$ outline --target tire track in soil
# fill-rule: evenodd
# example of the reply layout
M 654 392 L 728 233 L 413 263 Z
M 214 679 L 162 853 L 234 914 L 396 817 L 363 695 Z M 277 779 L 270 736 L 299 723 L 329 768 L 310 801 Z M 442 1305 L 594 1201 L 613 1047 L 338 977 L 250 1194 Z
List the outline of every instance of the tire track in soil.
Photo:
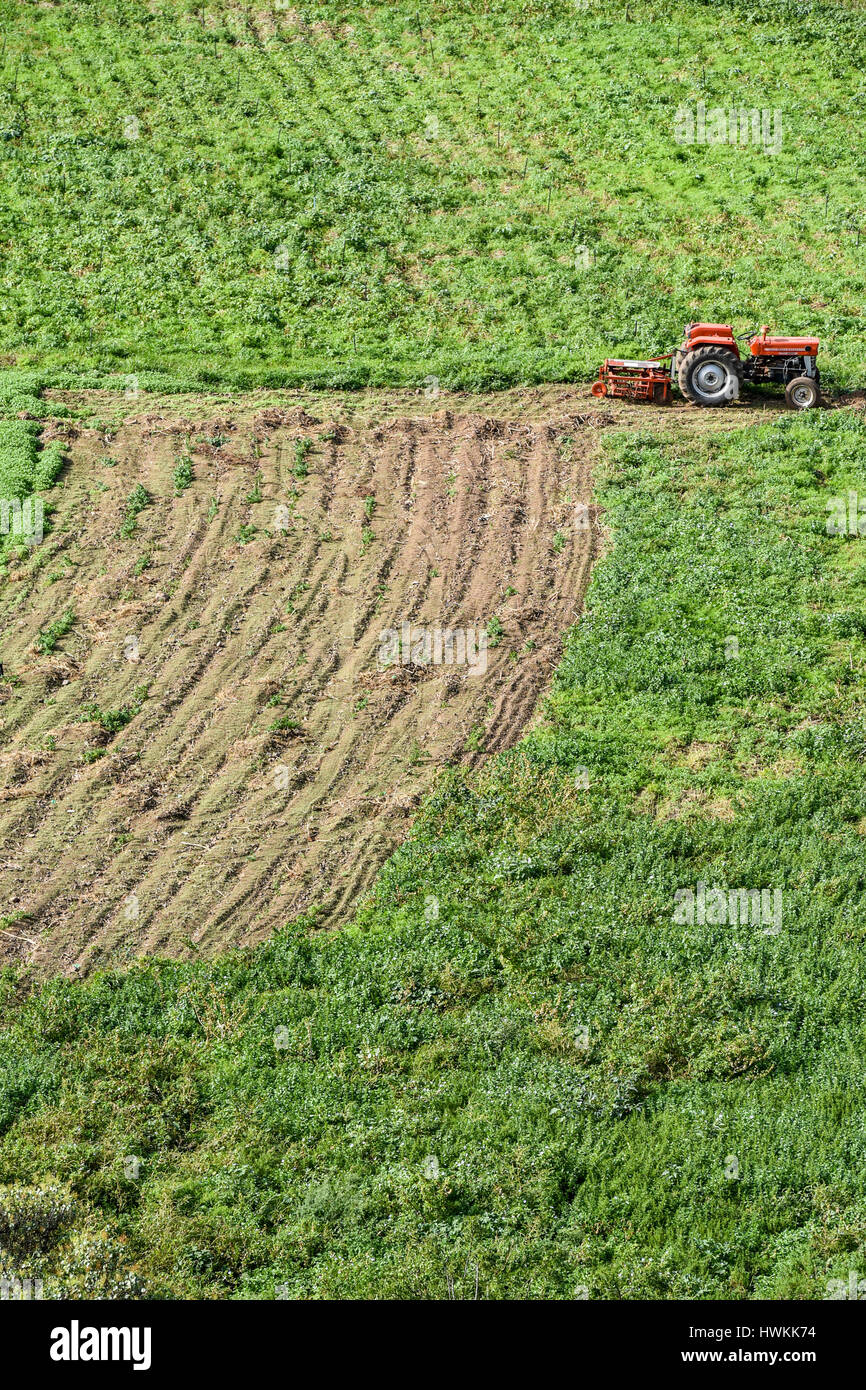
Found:
M 0 938 L 0 958 L 29 958 L 38 973 L 117 964 L 153 950 L 183 955 L 258 941 L 299 912 L 317 909 L 317 925 L 342 921 L 408 830 L 415 808 L 441 766 L 456 760 L 472 763 L 517 741 L 559 656 L 561 636 L 578 611 L 599 541 L 598 522 L 576 524 L 576 503 L 590 504 L 595 431 L 568 419 L 554 424 L 451 414 L 395 419 L 371 428 L 317 422 L 300 410 L 270 409 L 244 423 L 148 417 L 124 422 L 108 446 L 95 432 L 70 429 L 68 471 L 47 545 L 71 563 L 53 584 L 34 582 L 8 622 L 3 657 L 21 685 L 0 687 L 0 885 L 7 915 L 28 914 Z M 456 666 L 379 666 L 380 633 L 402 625 L 480 629 L 495 616 L 504 629 L 483 674 Z M 38 630 L 70 604 L 76 612 L 76 627 L 49 657 L 33 647 Z M 113 737 L 80 716 L 87 700 L 106 712 L 140 702 L 139 712 Z M 131 538 L 118 537 L 126 498 L 139 480 L 152 496 Z M 170 474 L 180 441 L 192 450 L 195 482 L 176 498 Z M 312 439 L 308 477 L 294 476 L 297 438 Z M 129 634 L 140 641 L 139 661 L 124 658 Z M 136 575 L 136 561 L 147 553 L 152 561 Z M 102 463 L 109 446 L 117 466 Z

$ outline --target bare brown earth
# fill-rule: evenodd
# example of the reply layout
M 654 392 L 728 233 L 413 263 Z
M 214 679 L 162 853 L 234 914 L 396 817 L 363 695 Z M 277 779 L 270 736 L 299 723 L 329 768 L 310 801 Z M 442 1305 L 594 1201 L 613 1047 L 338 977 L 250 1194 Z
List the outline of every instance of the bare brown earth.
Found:
M 37 972 L 86 970 L 155 951 L 185 955 L 258 940 L 300 912 L 317 909 L 317 925 L 345 919 L 385 859 L 404 837 L 419 799 L 444 764 L 476 761 L 515 742 L 530 718 L 580 604 L 601 534 L 590 493 L 598 427 L 617 418 L 564 394 L 553 412 L 511 402 L 512 419 L 418 400 L 414 413 L 402 416 L 374 401 L 366 418 L 339 402 L 222 402 L 186 398 L 129 407 L 93 392 L 90 423 L 49 423 L 42 438 L 64 437 L 68 461 L 48 536 L 32 557 L 12 567 L 2 596 L 4 683 L 0 681 L 0 958 L 28 960 Z M 380 632 L 405 622 L 420 627 L 503 629 L 482 675 L 460 665 L 381 665 Z M 151 497 L 130 537 L 119 534 L 127 500 L 137 482 Z M 70 609 L 75 623 L 48 654 L 37 650 L 38 633 Z M 176 496 L 171 471 L 188 449 L 195 481 Z M 106 715 L 125 708 L 138 711 L 117 733 L 102 727 L 92 706 Z M 312 440 L 308 477 L 295 477 L 297 439 Z

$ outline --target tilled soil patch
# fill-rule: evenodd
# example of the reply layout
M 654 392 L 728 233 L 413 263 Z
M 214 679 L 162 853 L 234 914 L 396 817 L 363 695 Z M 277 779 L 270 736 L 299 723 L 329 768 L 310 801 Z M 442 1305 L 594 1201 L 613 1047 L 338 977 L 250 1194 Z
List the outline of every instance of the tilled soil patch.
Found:
M 3 597 L 0 783 L 0 958 L 29 959 L 38 971 L 91 969 L 156 951 L 181 955 L 259 940 L 297 914 L 315 909 L 317 925 L 343 921 L 407 830 L 419 799 L 443 764 L 476 761 L 517 741 L 559 656 L 561 635 L 578 612 L 601 532 L 590 499 L 596 430 L 580 415 L 550 423 L 449 413 L 352 425 L 274 406 L 247 417 L 138 416 L 108 435 L 60 423 L 45 432 L 66 435 L 68 461 L 47 537 L 31 558 L 11 568 Z M 139 483 L 149 499 L 123 534 L 130 496 Z M 39 637 L 66 614 L 72 623 L 55 641 Z

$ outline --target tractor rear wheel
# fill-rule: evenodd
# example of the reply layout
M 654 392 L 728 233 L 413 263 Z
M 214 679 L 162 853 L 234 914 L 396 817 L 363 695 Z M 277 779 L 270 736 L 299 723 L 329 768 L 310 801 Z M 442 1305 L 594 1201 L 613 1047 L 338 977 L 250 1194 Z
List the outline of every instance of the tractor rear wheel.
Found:
M 785 392 L 786 403 L 792 408 L 800 410 L 813 407 L 818 403 L 820 393 L 818 383 L 811 377 L 799 377 L 791 380 L 787 385 Z
M 722 407 L 738 396 L 743 377 L 742 363 L 730 349 L 704 345 L 685 355 L 680 362 L 678 372 L 678 384 L 683 395 L 695 404 L 706 407 Z

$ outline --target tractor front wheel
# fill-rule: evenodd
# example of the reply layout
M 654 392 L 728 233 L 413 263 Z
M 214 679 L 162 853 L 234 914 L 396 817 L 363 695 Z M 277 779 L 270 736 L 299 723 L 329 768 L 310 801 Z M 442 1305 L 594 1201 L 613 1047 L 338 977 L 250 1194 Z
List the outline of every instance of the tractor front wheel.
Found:
M 800 410 L 813 407 L 818 403 L 820 394 L 818 384 L 812 377 L 799 377 L 791 380 L 787 385 L 785 392 L 785 398 L 788 405 L 792 408 Z
M 704 345 L 685 355 L 680 362 L 678 372 L 678 384 L 683 395 L 695 404 L 706 407 L 722 407 L 738 396 L 743 377 L 742 365 L 736 355 L 728 349 Z

